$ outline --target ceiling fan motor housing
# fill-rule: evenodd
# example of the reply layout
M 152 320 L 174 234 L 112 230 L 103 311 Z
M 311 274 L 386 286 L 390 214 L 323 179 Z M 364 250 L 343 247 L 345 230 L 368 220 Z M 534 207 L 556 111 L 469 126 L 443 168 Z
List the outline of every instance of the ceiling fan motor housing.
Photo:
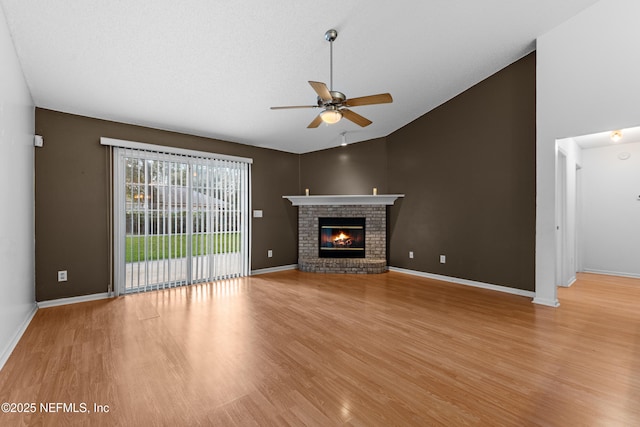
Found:
M 336 91 L 330 91 L 330 93 L 332 100 L 327 102 L 323 100 L 319 95 L 317 98 L 317 102 L 319 107 L 335 106 L 341 106 L 345 102 L 347 98 L 342 92 Z

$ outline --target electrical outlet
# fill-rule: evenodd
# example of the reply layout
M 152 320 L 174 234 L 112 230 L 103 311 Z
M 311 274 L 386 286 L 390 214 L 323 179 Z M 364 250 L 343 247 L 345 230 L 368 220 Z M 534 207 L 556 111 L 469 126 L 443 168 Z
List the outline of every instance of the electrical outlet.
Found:
M 413 251 L 409 251 L 409 258 L 412 259 L 414 258 L 414 253 Z
M 273 250 L 268 250 L 268 256 L 269 258 L 273 257 Z
M 66 282 L 67 280 L 67 271 L 65 270 L 61 271 L 58 271 L 57 275 L 58 279 L 58 282 Z
M 440 255 L 440 263 L 445 264 L 446 262 L 446 256 L 444 255 Z

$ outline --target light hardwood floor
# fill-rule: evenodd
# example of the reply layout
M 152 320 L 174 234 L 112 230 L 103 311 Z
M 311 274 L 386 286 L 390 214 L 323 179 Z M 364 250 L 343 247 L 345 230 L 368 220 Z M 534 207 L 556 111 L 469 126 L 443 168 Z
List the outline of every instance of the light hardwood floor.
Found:
M 37 403 L 35 414 L 0 414 L 0 425 L 198 426 L 301 425 L 333 426 L 448 425 L 640 426 L 640 280 L 585 274 L 569 289 L 559 289 L 560 307 L 556 309 L 532 304 L 527 298 L 394 273 L 375 275 L 324 275 L 290 271 L 177 289 L 39 310 L 0 375 L 0 402 Z M 43 413 L 39 404 L 56 403 L 86 403 L 91 413 Z M 109 406 L 109 413 L 93 413 L 93 403 Z

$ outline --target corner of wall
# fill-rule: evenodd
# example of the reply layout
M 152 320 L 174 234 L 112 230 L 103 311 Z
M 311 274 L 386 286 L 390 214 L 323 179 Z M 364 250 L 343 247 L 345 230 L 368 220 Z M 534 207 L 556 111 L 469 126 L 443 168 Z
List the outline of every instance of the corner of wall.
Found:
M 0 282 L 0 363 L 4 363 L 35 312 L 35 295 L 34 276 L 35 254 L 34 243 L 35 239 L 34 216 L 34 145 L 33 140 L 35 125 L 34 121 L 35 107 L 10 34 L 3 10 L 0 8 L 0 91 L 1 95 L 0 100 L 0 126 L 0 200 L 10 201 L 11 209 L 0 209 L 0 253 L 0 269 L 3 273 L 3 278 Z

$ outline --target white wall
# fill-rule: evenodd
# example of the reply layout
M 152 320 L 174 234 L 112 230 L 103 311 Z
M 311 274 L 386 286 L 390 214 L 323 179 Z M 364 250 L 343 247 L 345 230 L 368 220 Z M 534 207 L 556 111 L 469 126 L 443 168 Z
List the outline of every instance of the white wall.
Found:
M 640 57 L 637 53 L 640 36 L 640 27 L 637 22 L 640 15 L 640 0 L 602 0 L 541 37 L 537 41 L 537 154 L 536 263 L 536 297 L 533 302 L 554 306 L 558 304 L 555 282 L 555 162 L 556 139 L 640 125 Z
M 33 143 L 34 125 L 34 106 L 28 89 L 9 33 L 4 14 L 0 7 L 0 266 L 1 275 L 0 280 L 0 369 L 4 364 L 35 311 L 34 258 L 34 149 Z
M 582 221 L 583 265 L 585 271 L 640 277 L 640 143 L 634 143 L 583 150 L 582 189 L 582 204 L 583 208 Z M 618 159 L 618 153 L 626 152 L 632 155 L 626 160 Z

